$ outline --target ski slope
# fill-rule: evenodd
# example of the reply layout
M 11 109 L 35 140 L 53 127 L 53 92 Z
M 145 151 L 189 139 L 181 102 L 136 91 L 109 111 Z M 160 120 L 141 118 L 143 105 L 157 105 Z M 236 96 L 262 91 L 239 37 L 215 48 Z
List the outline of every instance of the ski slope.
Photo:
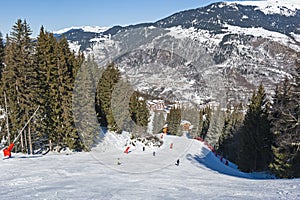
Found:
M 130 146 L 130 151 L 127 155 L 123 152 L 128 145 L 128 135 L 116 135 L 108 133 L 103 142 L 88 153 L 80 153 L 64 152 L 59 155 L 55 153 L 50 153 L 45 156 L 27 156 L 20 154 L 13 154 L 14 158 L 0 161 L 0 199 L 130 199 L 300 199 L 300 179 L 287 180 L 271 179 L 263 179 L 265 175 L 255 175 L 240 172 L 232 162 L 227 166 L 201 142 L 187 137 L 163 136 L 164 144 L 160 147 L 147 146 L 143 152 L 141 142 Z M 174 165 L 177 159 L 181 159 L 179 166 Z M 116 165 L 119 157 L 121 165 Z M 155 156 L 152 155 L 155 150 Z M 172 142 L 172 150 L 170 147 Z

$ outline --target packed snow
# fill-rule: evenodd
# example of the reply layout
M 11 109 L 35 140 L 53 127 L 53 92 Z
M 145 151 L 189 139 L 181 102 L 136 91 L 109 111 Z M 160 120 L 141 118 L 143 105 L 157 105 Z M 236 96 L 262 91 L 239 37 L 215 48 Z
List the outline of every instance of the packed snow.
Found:
M 130 139 L 130 134 L 117 135 L 108 132 L 102 142 L 90 152 L 73 153 L 75 152 L 49 153 L 43 156 L 34 155 L 13 154 L 12 158 L 0 161 L 0 184 L 1 188 L 0 195 L 2 199 L 123 199 L 232 199 L 300 199 L 300 179 L 285 180 L 271 179 L 264 174 L 248 174 L 239 171 L 233 163 L 225 164 L 225 159 L 221 162 L 220 157 L 215 155 L 203 142 L 184 136 L 179 137 L 167 135 L 162 135 L 163 145 L 159 147 L 150 145 L 144 146 L 142 142 L 129 143 Z M 123 152 L 129 146 L 129 154 Z M 179 165 L 174 165 L 179 158 Z

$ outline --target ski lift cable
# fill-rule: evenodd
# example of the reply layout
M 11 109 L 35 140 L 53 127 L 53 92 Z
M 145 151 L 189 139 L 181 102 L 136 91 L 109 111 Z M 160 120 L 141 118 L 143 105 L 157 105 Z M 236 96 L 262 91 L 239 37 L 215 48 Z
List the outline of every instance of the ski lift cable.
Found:
M 21 134 L 27 126 L 38 110 L 39 110 L 40 106 L 38 106 L 34 113 L 32 115 L 23 127 L 17 136 L 14 140 L 13 143 L 15 143 L 17 141 Z

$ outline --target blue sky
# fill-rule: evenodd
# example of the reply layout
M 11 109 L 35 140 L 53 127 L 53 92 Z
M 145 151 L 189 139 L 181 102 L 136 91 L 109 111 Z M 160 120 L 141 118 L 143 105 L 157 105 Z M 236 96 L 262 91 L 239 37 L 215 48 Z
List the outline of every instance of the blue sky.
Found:
M 72 26 L 82 26 L 86 25 L 93 26 L 107 26 L 136 24 L 142 22 L 153 22 L 168 16 L 176 12 L 188 9 L 201 7 L 217 1 L 215 0 L 1 0 L 0 4 L 2 8 L 0 14 L 0 31 L 4 37 L 9 34 L 14 23 L 19 19 L 26 19 L 30 26 L 33 32 L 33 36 L 38 35 L 40 27 L 43 25 L 45 29 L 51 32 Z

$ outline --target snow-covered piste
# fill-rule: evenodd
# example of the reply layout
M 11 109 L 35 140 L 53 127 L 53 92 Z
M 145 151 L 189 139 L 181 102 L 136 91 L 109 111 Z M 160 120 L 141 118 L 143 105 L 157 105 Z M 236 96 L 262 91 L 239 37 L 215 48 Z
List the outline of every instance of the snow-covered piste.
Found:
M 137 140 L 131 141 L 128 134 L 116 135 L 108 132 L 103 142 L 89 152 L 76 153 L 67 151 L 60 153 L 51 152 L 44 156 L 34 155 L 13 154 L 11 159 L 0 160 L 0 199 L 194 199 L 296 199 L 300 199 L 300 179 L 272 179 L 265 174 L 248 174 L 239 171 L 233 163 L 225 164 L 226 160 L 215 155 L 203 142 L 183 136 L 182 137 L 163 135 L 163 145 L 159 147 L 150 145 L 143 147 L 143 143 Z M 128 146 L 128 153 L 123 153 Z M 174 165 L 179 158 L 179 165 Z

